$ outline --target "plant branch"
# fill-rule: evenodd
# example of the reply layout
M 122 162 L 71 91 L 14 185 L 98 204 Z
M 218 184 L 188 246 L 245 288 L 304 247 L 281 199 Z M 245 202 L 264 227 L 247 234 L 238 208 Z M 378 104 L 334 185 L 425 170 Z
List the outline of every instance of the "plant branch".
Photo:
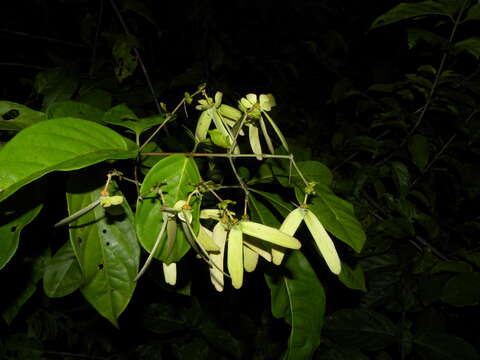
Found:
M 435 92 L 437 89 L 448 55 L 448 49 L 444 51 L 441 59 L 431 88 L 426 100 L 425 105 L 421 108 L 421 112 L 417 120 L 412 128 L 407 135 L 402 141 L 396 150 L 392 152 L 387 156 L 383 160 L 376 164 L 376 166 L 383 164 L 387 161 L 394 155 L 397 150 L 402 148 L 408 140 L 415 132 L 424 119 L 426 113 L 429 109 L 433 101 Z M 451 44 L 452 42 L 463 14 L 467 1 L 464 1 L 455 21 L 451 32 L 448 40 L 448 44 Z
M 425 239 L 415 234 L 415 239 L 425 247 L 431 250 L 433 254 L 434 254 L 438 257 L 443 260 L 448 260 L 448 257 L 438 250 Z M 388 217 L 390 216 L 390 212 L 379 204 L 364 191 L 363 195 L 367 202 L 385 216 Z M 382 221 L 385 219 L 380 215 L 375 213 L 371 213 L 378 219 Z M 418 244 L 414 243 L 412 239 L 408 240 L 416 247 L 418 248 Z
M 433 100 L 434 94 L 438 86 L 440 78 L 442 74 L 445 63 L 448 56 L 448 52 L 449 51 L 445 50 L 442 57 L 438 68 L 435 77 L 434 82 L 431 88 L 425 104 L 416 122 L 406 138 L 402 142 L 401 146 L 403 146 L 407 140 L 415 131 L 421 123 L 423 119 Z M 463 14 L 467 1 L 464 1 L 455 21 L 450 36 L 448 40 L 448 44 L 451 44 Z
M 184 152 L 141 152 L 140 155 L 158 156 L 162 156 L 177 155 L 177 154 L 195 157 L 218 157 L 229 158 L 227 157 L 236 158 L 256 158 L 257 154 L 241 154 L 219 153 L 206 153 Z M 292 155 L 283 155 L 265 154 L 261 155 L 266 158 L 286 159 L 290 159 Z
M 173 116 L 181 107 L 186 101 L 185 96 L 177 105 L 172 112 L 166 115 L 166 118 L 164 122 L 157 127 L 157 128 L 140 147 L 140 151 L 150 142 L 167 123 L 169 121 L 173 118 Z M 203 89 L 199 89 L 190 96 L 193 97 L 203 91 Z M 142 154 L 152 155 L 155 153 L 143 153 Z
M 428 172 L 436 161 L 441 157 L 448 147 L 457 136 L 456 132 L 447 141 L 442 147 L 440 150 L 424 169 L 421 172 L 411 184 L 411 186 L 414 186 L 423 175 Z M 478 110 L 474 110 L 468 117 L 465 121 L 465 124 L 468 124 L 469 122 L 473 117 L 475 115 L 480 111 Z
M 136 57 L 144 75 L 148 86 L 154 101 L 158 113 L 162 115 L 162 110 L 154 89 L 148 72 L 137 47 L 134 47 L 133 49 Z M 127 35 L 131 35 L 126 23 L 123 18 L 123 17 L 114 0 L 109 0 L 116 14 L 118 19 Z
M 94 39 L 93 44 L 91 60 L 91 64 L 89 73 L 90 77 L 93 77 L 94 68 L 95 60 L 96 62 L 97 46 L 98 40 L 100 32 L 100 30 L 102 19 L 103 14 L 104 0 L 100 0 L 99 5 L 99 12 L 97 21 L 96 26 Z
M 29 68 L 41 70 L 46 70 L 49 68 L 35 65 L 25 64 L 24 64 L 9 62 L 0 62 L 0 66 L 9 66 L 16 67 Z
M 73 47 L 87 48 L 88 46 L 83 44 L 75 43 L 69 41 L 43 36 L 37 35 L 33 35 L 28 33 L 17 31 L 10 30 L 6 29 L 0 29 L 0 32 L 28 38 L 45 41 L 48 42 L 56 43 Z

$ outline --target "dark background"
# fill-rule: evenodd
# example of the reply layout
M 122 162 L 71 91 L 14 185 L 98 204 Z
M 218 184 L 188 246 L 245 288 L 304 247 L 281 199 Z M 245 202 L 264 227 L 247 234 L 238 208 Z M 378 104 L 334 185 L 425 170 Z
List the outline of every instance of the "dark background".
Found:
M 438 288 L 452 277 L 452 273 L 419 275 L 416 268 L 431 247 L 420 243 L 420 251 L 411 244 L 409 236 L 394 236 L 387 225 L 370 213 L 378 211 L 385 218 L 396 218 L 391 202 L 377 195 L 373 181 L 362 189 L 373 201 L 366 201 L 357 186 L 363 170 L 370 169 L 369 177 L 384 179 L 387 189 L 395 189 L 393 176 L 379 174 L 386 169 L 378 165 L 391 159 L 404 161 L 419 182 L 409 190 L 428 194 L 433 199 L 429 206 L 413 199 L 416 210 L 432 217 L 440 235 L 429 237 L 428 230 L 416 225 L 416 234 L 425 237 L 450 260 L 466 261 L 478 272 L 479 261 L 462 257 L 461 251 L 473 252 L 478 250 L 479 175 L 478 120 L 465 124 L 464 112 L 478 107 L 478 87 L 469 93 L 472 99 L 467 108 L 463 98 L 446 97 L 460 109 L 452 114 L 435 107 L 419 129 L 432 143 L 432 160 L 452 133 L 459 133 L 452 150 L 440 153 L 436 166 L 443 170 L 433 174 L 421 175 L 411 162 L 406 145 L 402 143 L 426 99 L 417 94 L 411 99 L 385 99 L 382 93 L 368 92 L 369 85 L 402 82 L 408 73 L 416 73 L 419 66 L 427 63 L 437 68 L 445 48 L 424 43 L 410 50 L 407 43 L 408 21 L 369 31 L 372 21 L 400 2 L 391 0 L 351 1 L 344 0 L 226 1 L 164 1 L 144 0 L 141 7 L 133 7 L 136 1 L 117 2 L 120 9 L 131 3 L 132 9 L 121 11 L 128 29 L 138 40 L 138 47 L 159 100 L 173 108 L 186 91 L 193 92 L 200 83 L 206 83 L 208 92 L 223 91 L 225 102 L 233 104 L 246 93 L 274 93 L 278 105 L 275 118 L 294 148 L 303 149 L 304 157 L 322 161 L 335 171 L 335 191 L 353 203 L 368 235 L 367 247 L 377 255 L 395 256 L 396 261 L 379 268 L 385 278 L 367 272 L 367 286 L 372 292 L 363 293 L 347 289 L 335 279 L 321 277 L 327 291 L 327 316 L 343 308 L 374 309 L 396 322 L 407 319 L 408 329 L 433 330 L 461 338 L 475 346 L 480 344 L 476 307 L 456 307 L 437 300 L 427 303 L 418 299 L 425 283 Z M 197 316 L 214 321 L 238 340 L 245 359 L 278 359 L 285 346 L 290 327 L 270 315 L 268 290 L 260 273 L 254 274 L 241 292 L 228 291 L 219 295 L 201 285 L 205 275 L 192 268 L 194 298 L 176 294 L 155 277 L 161 277 L 160 269 L 152 266 L 152 275 L 138 286 L 131 304 L 121 318 L 121 331 L 114 329 L 76 294 L 62 299 L 48 299 L 38 290 L 11 325 L 0 324 L 0 336 L 7 342 L 22 342 L 45 349 L 44 359 L 102 358 L 195 359 L 194 352 L 181 357 L 175 346 L 196 341 Z M 63 66 L 85 82 L 90 81 L 112 93 L 112 105 L 127 103 L 140 115 L 154 115 L 156 108 L 141 69 L 121 84 L 115 79 L 108 34 L 125 32 L 110 1 L 2 0 L 0 32 L 0 98 L 41 110 L 43 97 L 32 89 L 35 77 L 41 70 Z M 315 358 L 325 359 L 416 359 L 416 355 L 404 356 L 399 346 L 365 350 L 364 358 L 344 344 L 338 345 L 327 328 L 324 342 Z M 21 277 L 22 258 L 43 249 L 39 241 L 22 245 L 13 263 L 1 272 L 2 297 L 21 287 L 16 279 Z M 471 56 L 451 54 L 446 66 L 459 74 L 458 80 L 468 79 L 474 82 L 479 60 Z M 178 327 L 150 322 L 149 313 L 157 306 L 172 311 L 182 320 Z M 448 38 L 452 25 L 435 17 L 418 20 L 414 25 Z M 62 208 L 51 205 L 22 237 L 33 236 L 42 222 L 61 217 Z M 375 155 L 352 140 L 360 136 L 377 139 L 386 129 L 388 133 Z M 371 127 L 373 120 L 391 116 L 406 122 L 407 129 L 395 126 Z M 214 346 L 212 358 L 232 358 L 227 339 L 224 346 Z M 458 37 L 478 36 L 477 21 L 460 28 Z M 343 248 L 346 260 L 355 263 L 369 258 L 367 252 L 358 256 Z M 64 234 L 41 230 L 41 234 L 55 245 Z M 183 114 L 172 127 L 173 131 L 189 123 Z M 417 302 L 413 306 L 397 303 L 411 297 Z M 61 190 L 49 189 L 51 196 L 61 196 Z M 343 146 L 335 146 L 335 136 L 341 137 Z M 347 95 L 349 91 L 357 91 L 357 96 Z M 402 197 L 391 190 L 395 199 Z

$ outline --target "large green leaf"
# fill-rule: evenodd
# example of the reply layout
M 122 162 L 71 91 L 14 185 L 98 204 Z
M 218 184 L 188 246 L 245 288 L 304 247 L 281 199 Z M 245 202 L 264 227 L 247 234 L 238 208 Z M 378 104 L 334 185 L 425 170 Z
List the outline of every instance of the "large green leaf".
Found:
M 48 119 L 63 117 L 71 117 L 88 120 L 96 122 L 101 122 L 104 112 L 98 108 L 88 104 L 76 101 L 68 100 L 67 101 L 57 102 L 50 105 L 47 109 L 46 114 Z
M 18 131 L 23 129 L 45 119 L 46 117 L 44 113 L 31 109 L 26 106 L 12 102 L 6 101 L 0 101 L 0 130 L 9 130 Z
M 67 241 L 47 263 L 45 269 L 43 280 L 43 287 L 46 295 L 52 298 L 57 297 L 62 297 L 67 295 L 78 289 L 83 284 L 83 278 L 81 269 L 70 241 Z
M 200 175 L 196 164 L 192 159 L 182 155 L 171 155 L 160 160 L 147 174 L 140 189 L 143 199 L 138 201 L 135 218 L 136 229 L 140 243 L 147 251 L 151 252 L 162 226 L 162 207 L 166 206 L 172 208 L 178 200 L 187 200 L 188 196 L 194 189 L 194 185 L 201 183 Z M 167 235 L 163 236 L 155 258 L 166 263 L 176 262 L 182 258 L 189 249 L 190 245 L 183 232 L 181 226 L 177 226 L 176 240 L 173 244 L 168 242 Z M 192 204 L 193 226 L 196 232 L 199 225 L 199 215 L 200 203 L 199 199 L 194 197 Z M 158 191 L 162 192 L 165 204 L 162 204 Z
M 90 121 L 73 118 L 59 118 L 51 120 L 42 121 L 21 131 L 0 150 L 0 201 L 6 198 L 25 185 L 52 171 L 65 171 L 79 169 L 109 159 L 119 159 L 134 158 L 137 154 L 137 145 L 108 128 Z
M 271 307 L 273 316 L 277 318 L 284 318 L 286 322 L 291 325 L 291 331 L 288 343 L 288 347 L 284 356 L 285 360 L 294 360 L 311 359 L 313 353 L 320 343 L 320 337 L 324 319 L 325 303 L 325 294 L 322 285 L 311 266 L 300 251 L 292 251 L 288 256 L 284 264 L 287 274 L 278 276 L 272 275 L 266 275 L 267 283 L 271 291 Z
M 38 183 L 33 186 L 26 187 L 10 198 L 6 201 L 0 203 L 0 269 L 2 269 L 15 253 L 18 247 L 20 234 L 23 228 L 31 222 L 39 213 L 43 206 L 44 194 L 43 189 L 39 188 Z
M 412 18 L 430 15 L 444 15 L 449 17 L 452 19 L 456 9 L 457 9 L 458 5 L 455 0 L 434 1 L 428 0 L 417 3 L 401 3 L 386 13 L 378 17 L 372 24 L 371 29 L 372 29 L 387 25 L 404 20 Z
M 366 237 L 361 225 L 355 216 L 352 204 L 338 197 L 326 186 L 318 185 L 315 188 L 317 192 L 317 196 L 313 197 L 309 208 L 318 218 L 326 229 L 342 241 L 346 243 L 353 248 L 356 252 L 360 252 L 365 242 Z
M 133 215 L 126 201 L 114 209 L 110 208 L 106 209 L 98 206 L 78 219 L 70 225 L 69 229 L 72 245 L 83 273 L 84 283 L 80 290 L 84 296 L 100 314 L 109 320 L 112 324 L 117 325 L 117 319 L 129 303 L 134 291 L 136 283 L 134 281 L 138 271 L 140 251 L 136 237 L 133 222 Z M 69 213 L 72 214 L 98 199 L 105 180 L 103 176 L 99 178 L 91 172 L 83 170 L 73 174 L 68 184 L 67 198 Z M 121 195 L 115 183 L 111 183 L 110 190 L 110 195 Z
M 413 341 L 416 352 L 420 353 L 422 357 L 421 358 L 426 360 L 430 359 L 441 360 L 479 360 L 480 355 L 476 349 L 471 344 L 460 338 L 443 333 L 435 333 L 429 332 L 419 334 L 414 337 Z
M 386 317 L 376 312 L 364 309 L 345 309 L 336 312 L 328 317 L 325 327 L 325 334 L 341 346 L 351 346 L 373 351 L 381 349 L 389 345 L 395 341 L 396 331 L 395 325 Z

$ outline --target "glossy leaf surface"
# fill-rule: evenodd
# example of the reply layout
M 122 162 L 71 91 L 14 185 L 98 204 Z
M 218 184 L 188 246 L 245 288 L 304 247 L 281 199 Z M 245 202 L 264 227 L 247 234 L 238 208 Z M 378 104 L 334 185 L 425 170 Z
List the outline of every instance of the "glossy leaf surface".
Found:
M 98 108 L 94 106 L 84 103 L 78 101 L 66 100 L 68 101 L 57 102 L 51 105 L 47 109 L 46 114 L 48 119 L 58 118 L 63 117 L 72 117 L 81 119 L 88 120 L 95 122 L 101 122 L 104 112 Z
M 111 215 L 111 208 L 105 209 L 99 206 L 84 215 L 70 225 L 69 229 L 71 242 L 84 276 L 84 284 L 80 289 L 83 295 L 97 311 L 115 325 L 117 325 L 117 318 L 127 306 L 133 294 L 136 284 L 134 280 L 137 274 L 139 265 L 139 248 L 135 233 L 133 222 L 133 216 L 127 202 L 123 202 L 116 210 L 115 215 Z M 72 175 L 68 185 L 67 200 L 70 215 L 99 198 L 105 178 L 99 178 L 87 171 L 82 171 Z M 121 195 L 114 182 L 110 187 L 110 195 Z
M 336 237 L 350 246 L 357 252 L 360 252 L 366 240 L 366 236 L 361 225 L 355 216 L 352 204 L 336 196 L 328 187 L 318 185 L 314 188 L 317 190 L 318 196 L 312 197 L 312 202 L 309 208 L 318 218 L 326 229 Z
M 292 251 L 288 256 L 284 262 L 287 273 L 283 275 L 266 275 L 267 283 L 271 292 L 271 308 L 273 316 L 277 318 L 284 318 L 287 323 L 292 327 L 288 343 L 288 347 L 283 359 L 294 360 L 311 359 L 313 353 L 319 345 L 325 308 L 325 294 L 322 285 L 308 261 L 300 251 Z
M 21 131 L 0 150 L 0 167 L 2 171 L 0 175 L 0 201 L 6 198 L 25 185 L 52 171 L 66 171 L 79 169 L 109 159 L 121 159 L 134 158 L 137 153 L 137 145 L 108 128 L 90 121 L 73 118 L 59 118 L 51 120 L 42 121 Z
M 0 101 L 0 130 L 6 130 L 19 131 L 38 122 L 46 119 L 45 113 L 31 109 L 28 107 L 23 105 L 8 101 Z
M 104 115 L 102 121 L 110 124 L 120 126 L 131 130 L 138 135 L 152 127 L 156 126 L 162 123 L 166 120 L 164 116 L 153 116 L 141 119 L 137 117 L 135 113 L 129 108 L 125 104 L 120 104 L 108 110 Z
M 172 209 L 178 200 L 186 200 L 188 196 L 194 189 L 194 185 L 201 181 L 197 166 L 192 159 L 182 155 L 173 155 L 164 158 L 151 168 L 143 182 L 140 191 L 143 199 L 138 201 L 135 217 L 136 229 L 140 243 L 150 253 L 162 226 L 162 208 L 166 206 Z M 184 234 L 181 226 L 177 226 L 175 242 L 169 242 L 166 234 L 162 239 L 155 258 L 165 263 L 178 262 L 189 249 L 190 245 Z M 200 201 L 193 196 L 192 211 L 193 220 L 191 224 L 197 233 L 199 226 L 199 215 Z M 161 191 L 165 203 L 164 205 L 157 191 Z

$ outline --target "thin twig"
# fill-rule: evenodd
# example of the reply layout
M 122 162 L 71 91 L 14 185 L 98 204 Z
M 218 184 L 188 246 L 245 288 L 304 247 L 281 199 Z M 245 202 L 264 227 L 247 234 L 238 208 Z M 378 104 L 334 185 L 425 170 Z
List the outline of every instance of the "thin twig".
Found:
M 298 174 L 306 186 L 310 185 L 309 184 L 305 177 L 303 175 L 296 163 L 294 159 L 294 158 L 293 154 L 290 154 L 290 161 L 293 165 Z
M 158 113 L 162 115 L 162 110 L 151 81 L 150 77 L 137 47 L 134 47 L 133 49 L 136 57 L 144 75 L 148 86 L 154 101 Z M 118 19 L 127 35 L 131 35 L 127 25 L 123 17 L 114 0 L 109 0 L 116 14 Z
M 179 154 L 194 157 L 222 157 L 226 158 L 230 157 L 235 158 L 254 158 L 258 155 L 254 154 L 241 154 L 219 153 L 206 153 L 184 152 L 141 152 L 140 155 L 160 156 L 164 156 L 175 155 Z M 261 155 L 266 158 L 286 159 L 290 159 L 292 155 L 285 155 L 265 154 Z
M 83 44 L 75 43 L 69 41 L 43 36 L 37 35 L 33 35 L 28 33 L 17 31 L 10 30 L 6 29 L 0 29 L 0 32 L 2 32 L 18 36 L 26 37 L 28 38 L 40 40 L 48 42 L 58 43 L 64 45 L 75 47 L 87 48 L 88 46 Z
M 140 151 L 150 142 L 167 123 L 167 122 L 171 120 L 176 113 L 186 101 L 185 96 L 174 109 L 171 113 L 167 114 L 167 116 L 164 122 L 157 127 L 157 128 L 148 138 L 140 147 Z M 203 89 L 199 89 L 190 96 L 193 97 L 199 94 L 202 90 Z M 146 154 L 148 153 L 143 153 Z
M 448 56 L 448 52 L 446 49 L 443 54 L 438 68 L 436 72 L 435 78 L 431 88 L 429 94 L 418 118 L 414 125 L 407 135 L 402 141 L 396 150 L 392 152 L 378 163 L 374 166 L 378 166 L 387 162 L 395 153 L 397 151 L 403 147 L 408 140 L 414 133 L 418 127 L 422 122 L 433 101 L 434 95 L 439 83 L 445 64 L 446 60 Z M 464 1 L 455 21 L 451 33 L 449 37 L 448 43 L 451 44 L 463 14 L 467 1 Z
M 9 62 L 0 62 L 0 66 L 10 66 L 15 67 L 30 68 L 40 70 L 46 70 L 49 68 L 45 67 L 39 66 L 38 65 L 24 64 Z
M 420 175 L 412 182 L 411 186 L 415 185 L 418 181 L 424 174 L 428 172 L 433 165 L 441 156 L 446 150 L 453 140 L 456 138 L 457 134 L 453 134 L 440 150 L 430 162 L 426 167 L 426 168 L 422 170 Z M 478 113 L 479 113 L 479 110 L 475 110 L 470 113 L 470 114 L 465 121 L 465 125 L 467 125 L 474 116 Z
M 98 39 L 99 37 L 102 18 L 103 12 L 104 0 L 100 0 L 99 5 L 99 12 L 97 21 L 96 26 L 94 39 L 92 51 L 91 64 L 89 73 L 90 77 L 93 77 L 94 66 L 96 59 L 96 55 Z
M 415 234 L 415 239 L 419 242 L 424 246 L 429 249 L 438 257 L 443 260 L 448 260 L 448 257 L 438 250 L 425 239 Z M 366 193 L 364 191 L 363 196 L 368 202 L 371 205 L 384 215 L 386 217 L 390 216 L 390 211 L 384 208 Z M 381 215 L 372 212 L 373 215 L 378 219 L 382 221 L 384 220 Z M 418 248 L 418 244 L 414 244 L 414 246 Z M 408 240 L 413 244 L 413 240 Z
M 65 357 L 73 357 L 86 359 L 93 360 L 107 360 L 109 359 L 105 357 L 93 356 L 95 355 L 80 354 L 67 352 L 53 351 L 30 349 L 32 352 L 39 353 L 42 355 L 53 355 Z

